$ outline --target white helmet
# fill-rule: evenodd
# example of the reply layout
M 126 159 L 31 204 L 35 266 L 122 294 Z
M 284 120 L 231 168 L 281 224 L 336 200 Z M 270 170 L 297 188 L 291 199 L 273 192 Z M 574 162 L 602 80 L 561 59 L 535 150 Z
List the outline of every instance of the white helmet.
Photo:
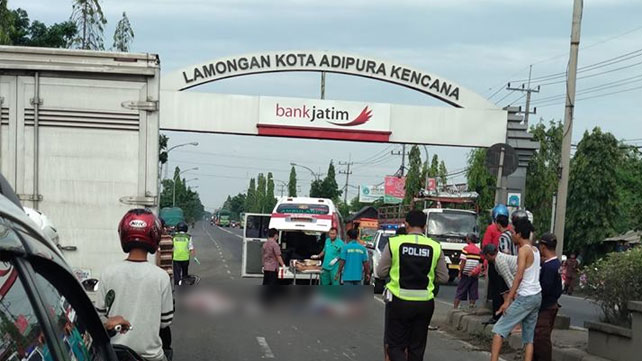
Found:
M 41 230 L 43 234 L 57 246 L 59 246 L 59 236 L 57 231 L 54 225 L 47 216 L 31 208 L 27 207 L 23 207 L 26 213 L 29 217 L 37 226 Z

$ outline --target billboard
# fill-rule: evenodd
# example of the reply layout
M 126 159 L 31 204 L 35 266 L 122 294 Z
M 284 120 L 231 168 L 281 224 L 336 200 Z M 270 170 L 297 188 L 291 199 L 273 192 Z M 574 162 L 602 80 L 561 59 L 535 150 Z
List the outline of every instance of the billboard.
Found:
M 388 142 L 390 135 L 390 104 L 350 102 L 312 99 L 260 97 L 259 106 L 259 117 L 257 126 L 259 135 L 333 139 L 342 140 L 360 140 Z
M 359 203 L 372 203 L 376 201 L 384 198 L 384 186 L 363 185 L 359 185 Z
M 386 176 L 384 184 L 385 184 L 384 188 L 384 203 L 391 204 L 400 204 L 403 200 L 405 196 L 405 185 L 406 177 Z

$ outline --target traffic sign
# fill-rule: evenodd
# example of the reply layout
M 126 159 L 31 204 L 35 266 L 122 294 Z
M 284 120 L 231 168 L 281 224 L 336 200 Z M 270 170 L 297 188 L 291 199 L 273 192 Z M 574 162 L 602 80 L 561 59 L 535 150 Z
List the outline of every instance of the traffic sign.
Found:
M 515 172 L 519 164 L 517 153 L 513 147 L 504 143 L 498 143 L 488 148 L 486 156 L 485 165 L 491 174 L 496 175 L 499 169 L 502 150 L 504 154 L 502 172 L 502 176 L 508 176 Z

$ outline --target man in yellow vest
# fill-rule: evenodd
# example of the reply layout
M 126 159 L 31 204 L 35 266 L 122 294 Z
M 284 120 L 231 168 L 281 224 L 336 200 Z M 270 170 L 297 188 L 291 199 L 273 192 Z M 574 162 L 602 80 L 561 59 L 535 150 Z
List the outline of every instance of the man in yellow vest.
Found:
M 434 310 L 434 296 L 433 292 L 436 283 L 446 283 L 448 279 L 448 272 L 444 256 L 439 243 L 425 236 L 425 230 L 427 215 L 420 211 L 414 210 L 407 214 L 405 224 L 408 234 L 392 237 L 382 253 L 381 259 L 377 267 L 377 274 L 383 277 L 391 277 L 384 292 L 384 299 L 386 303 L 385 318 L 384 347 L 386 351 L 386 358 L 392 361 L 419 361 L 423 360 L 427 339 L 428 329 Z
M 174 285 L 181 285 L 183 280 L 188 277 L 188 270 L 190 257 L 195 255 L 195 250 L 193 245 L 191 236 L 187 233 L 188 227 L 185 222 L 179 222 L 176 227 L 177 232 L 173 238 L 173 257 L 174 279 Z

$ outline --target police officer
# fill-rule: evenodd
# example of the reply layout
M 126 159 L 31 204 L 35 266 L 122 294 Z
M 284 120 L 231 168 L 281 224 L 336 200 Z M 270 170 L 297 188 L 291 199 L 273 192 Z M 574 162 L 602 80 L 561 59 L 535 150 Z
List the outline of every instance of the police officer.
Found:
M 385 319 L 384 346 L 390 361 L 419 361 L 423 360 L 427 339 L 428 328 L 434 311 L 434 291 L 436 283 L 446 283 L 448 279 L 448 272 L 444 256 L 439 243 L 425 236 L 425 230 L 427 215 L 420 211 L 414 210 L 407 214 L 405 224 L 408 234 L 394 237 L 390 239 L 383 252 L 376 273 L 382 277 L 390 276 L 390 280 L 384 292 L 384 298 L 386 302 Z
M 195 250 L 191 236 L 187 233 L 188 229 L 188 225 L 184 222 L 179 222 L 176 227 L 177 232 L 173 238 L 173 261 L 174 285 L 181 285 L 183 281 L 189 276 L 188 271 L 190 257 L 195 255 Z

